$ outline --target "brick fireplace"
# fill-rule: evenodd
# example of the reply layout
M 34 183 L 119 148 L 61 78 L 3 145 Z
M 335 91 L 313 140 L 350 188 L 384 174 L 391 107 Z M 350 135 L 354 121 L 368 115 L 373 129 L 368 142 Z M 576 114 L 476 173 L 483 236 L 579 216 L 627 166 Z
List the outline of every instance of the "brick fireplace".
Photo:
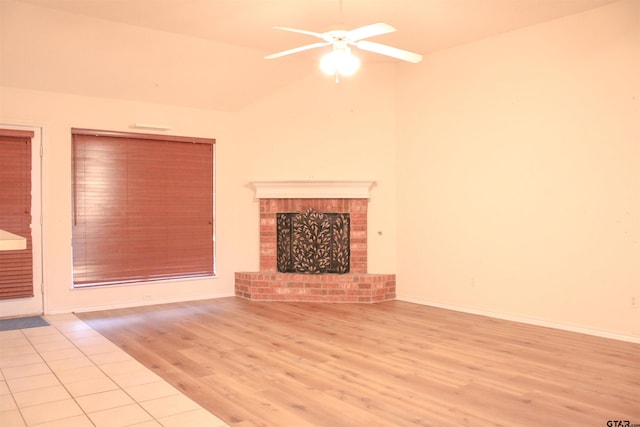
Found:
M 289 301 L 371 303 L 395 299 L 395 274 L 367 274 L 367 214 L 369 191 L 374 182 L 368 181 L 278 181 L 276 182 L 252 182 L 260 207 L 260 270 L 256 272 L 236 272 L 235 277 L 235 295 L 251 300 L 270 301 Z M 285 273 L 277 271 L 277 214 L 302 212 L 310 210 L 326 213 L 347 213 L 350 219 L 350 265 L 349 272 L 344 274 L 328 273 L 315 274 L 307 273 Z

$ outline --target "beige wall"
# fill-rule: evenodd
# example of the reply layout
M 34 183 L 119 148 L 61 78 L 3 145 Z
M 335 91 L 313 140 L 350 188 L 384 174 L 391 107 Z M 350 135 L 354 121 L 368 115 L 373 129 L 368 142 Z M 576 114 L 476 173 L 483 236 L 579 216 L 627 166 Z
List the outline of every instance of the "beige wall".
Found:
M 158 37 L 166 53 L 184 50 L 180 56 L 190 57 L 189 51 L 202 53 L 202 41 L 15 4 L 1 35 L 12 42 L 1 45 L 6 81 L 19 81 L 38 90 L 0 86 L 0 123 L 42 126 L 44 148 L 43 162 L 43 280 L 44 280 L 46 312 L 66 312 L 233 295 L 233 275 L 237 271 L 258 271 L 258 205 L 249 181 L 274 179 L 371 179 L 377 182 L 370 201 L 370 272 L 392 273 L 395 271 L 395 90 L 393 65 L 372 65 L 352 80 L 338 84 L 333 79 L 315 74 L 289 83 L 281 90 L 261 98 L 259 102 L 232 113 L 122 100 L 128 96 L 135 98 L 142 93 L 127 94 L 113 87 L 113 97 L 71 95 L 76 90 L 74 79 L 94 79 L 89 62 L 106 66 L 103 58 L 83 57 L 79 73 L 73 72 L 88 40 L 79 40 L 65 28 L 71 27 L 100 41 L 100 52 L 106 53 L 110 63 L 135 59 L 142 67 L 127 67 L 126 72 L 138 75 L 130 79 L 144 81 L 154 77 L 147 60 L 142 56 L 135 58 L 134 50 L 154 64 L 156 60 Z M 132 131 L 129 126 L 137 122 L 171 126 L 170 134 L 216 138 L 216 278 L 71 290 L 71 127 Z M 112 26 L 119 39 L 148 40 L 149 46 L 108 45 Z M 213 67 L 218 57 L 232 54 L 234 49 L 210 44 L 204 47 L 215 48 L 210 65 Z M 46 73 L 69 73 L 70 77 L 63 87 L 50 86 L 59 80 Z M 196 103 L 209 91 L 217 97 L 221 88 L 200 86 Z M 96 81 L 96 93 L 109 92 L 111 82 Z M 9 303 L 0 302 L 0 315 L 15 314 L 9 310 Z M 182 75 L 188 90 L 193 90 L 194 80 Z M 57 41 L 40 44 L 39 40 L 49 40 L 51 35 Z M 23 38 L 20 28 L 31 28 Z M 176 103 L 184 100 L 176 91 Z M 27 73 L 19 79 L 14 73 Z M 59 17 L 66 25 L 61 30 Z M 251 56 L 261 58 L 257 51 Z
M 228 219 L 236 216 L 232 206 L 238 184 L 232 175 L 217 185 L 220 202 L 217 207 L 218 275 L 215 279 L 104 287 L 97 289 L 71 289 L 72 278 L 71 225 L 71 127 L 131 132 L 132 123 L 152 123 L 172 126 L 171 134 L 217 138 L 216 156 L 223 159 L 233 155 L 232 132 L 230 114 L 201 110 L 77 96 L 1 87 L 0 122 L 41 126 L 44 130 L 44 155 L 42 159 L 43 263 L 43 276 L 47 312 L 66 312 L 105 307 L 152 303 L 229 295 L 233 293 L 233 271 L 242 263 L 233 246 L 228 247 L 229 235 L 236 233 L 244 238 L 240 225 Z M 230 168 L 224 161 L 218 161 L 218 174 L 224 176 Z
M 236 137 L 244 153 L 236 165 L 248 181 L 313 179 L 320 180 L 375 180 L 369 204 L 368 255 L 368 273 L 395 273 L 396 190 L 395 145 L 395 106 L 394 67 L 388 64 L 366 64 L 356 78 L 348 79 L 336 84 L 335 80 L 317 73 L 293 83 L 287 87 L 243 110 L 235 116 Z M 253 217 L 249 225 L 255 228 L 254 240 L 247 242 L 249 249 L 257 248 L 258 204 L 255 200 L 252 205 Z M 253 192 L 245 190 L 246 198 L 253 198 Z
M 369 272 L 393 273 L 395 269 L 395 128 L 393 83 L 393 67 L 377 66 L 361 74 L 359 81 L 337 84 L 326 77 L 320 87 L 316 76 L 296 82 L 281 92 L 237 113 L 229 113 L 9 88 L 1 87 L 0 122 L 41 126 L 44 130 L 43 185 L 43 236 L 45 301 L 48 312 L 65 312 L 233 295 L 233 276 L 236 271 L 257 271 L 259 267 L 258 204 L 249 183 L 254 180 L 303 179 L 372 179 L 377 182 L 370 201 Z M 209 279 L 71 290 L 71 127 L 102 129 L 130 132 L 132 123 L 151 123 L 171 126 L 171 134 L 216 138 L 216 226 L 217 278 Z
M 314 71 L 262 96 L 258 102 L 230 112 L 180 107 L 188 93 L 199 103 L 205 89 L 222 95 L 225 89 L 195 85 L 189 74 L 162 74 L 176 100 L 173 106 L 112 99 L 142 96 L 153 87 L 140 88 L 140 93 L 124 93 L 104 82 L 96 82 L 96 97 L 76 96 L 73 80 L 58 88 L 46 76 L 45 58 L 71 59 L 84 42 L 70 39 L 73 33 L 56 31 L 58 21 L 41 9 L 19 6 L 2 35 L 11 34 L 11 43 L 3 43 L 3 51 L 17 60 L 26 50 L 36 57 L 0 70 L 11 82 L 24 72 L 27 89 L 0 87 L 0 122 L 43 126 L 45 151 L 43 161 L 44 279 L 49 313 L 232 295 L 234 272 L 258 270 L 258 205 L 248 184 L 253 180 L 302 179 L 375 179 L 369 206 L 369 273 L 398 273 L 398 296 L 408 300 L 621 337 L 640 337 L 640 310 L 629 308 L 631 296 L 640 297 L 639 144 L 640 2 L 629 0 L 581 14 L 426 56 L 422 64 L 365 64 L 357 75 L 338 84 Z M 131 123 L 169 124 L 172 134 L 217 138 L 217 279 L 76 290 L 71 289 L 70 127 L 80 127 L 129 131 Z M 237 49 L 133 27 L 118 26 L 119 37 L 148 40 L 149 46 L 109 45 L 112 24 L 103 21 L 86 23 L 77 17 L 64 16 L 64 24 L 92 30 L 109 56 L 132 57 L 145 66 L 128 68 L 127 72 L 153 77 L 154 70 L 136 53 L 149 52 L 155 62 L 173 51 L 215 49 L 204 68 L 216 65 L 215 57 L 257 56 Z M 21 37 L 20 28 L 30 28 L 29 37 Z M 167 49 L 158 53 L 157 36 Z M 55 43 L 40 44 L 56 33 Z M 63 66 L 52 71 L 70 72 Z
M 405 299 L 510 318 L 578 329 L 640 337 L 640 309 L 630 307 L 631 296 L 640 297 L 640 2 L 631 0 L 430 55 L 417 67 L 402 67 L 399 77 L 398 144 L 398 296 Z

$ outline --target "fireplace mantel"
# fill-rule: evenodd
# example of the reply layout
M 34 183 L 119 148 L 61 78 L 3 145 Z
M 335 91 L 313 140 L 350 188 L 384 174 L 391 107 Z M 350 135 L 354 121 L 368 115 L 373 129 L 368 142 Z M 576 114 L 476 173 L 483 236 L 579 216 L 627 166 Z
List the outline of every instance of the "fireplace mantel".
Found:
M 283 181 L 255 181 L 250 183 L 255 188 L 256 195 L 256 199 L 300 199 L 304 198 L 311 199 L 339 199 L 343 198 L 354 199 L 366 199 L 370 198 L 369 191 L 376 181 L 331 181 L 309 180 L 287 180 Z
M 235 295 L 254 301 L 295 301 L 349 303 L 373 303 L 395 299 L 396 279 L 394 274 L 367 274 L 367 213 L 371 189 L 376 181 L 364 181 L 282 180 L 278 181 L 255 181 L 250 183 L 255 190 L 255 196 L 259 204 L 260 271 L 254 272 L 235 272 Z M 307 212 L 311 210 L 325 214 L 347 214 L 349 219 L 349 271 L 342 273 L 278 272 L 278 214 Z

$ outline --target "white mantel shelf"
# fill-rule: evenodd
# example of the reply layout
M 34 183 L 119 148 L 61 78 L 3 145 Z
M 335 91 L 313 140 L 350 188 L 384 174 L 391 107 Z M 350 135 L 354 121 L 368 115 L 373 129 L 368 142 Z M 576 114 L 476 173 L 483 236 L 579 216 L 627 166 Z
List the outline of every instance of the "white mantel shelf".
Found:
M 0 251 L 13 250 L 21 250 L 26 249 L 26 238 L 17 235 L 0 229 Z
M 257 199 L 327 198 L 370 198 L 370 189 L 376 181 L 330 181 L 308 180 L 290 180 L 288 181 L 255 181 L 251 183 L 255 190 Z

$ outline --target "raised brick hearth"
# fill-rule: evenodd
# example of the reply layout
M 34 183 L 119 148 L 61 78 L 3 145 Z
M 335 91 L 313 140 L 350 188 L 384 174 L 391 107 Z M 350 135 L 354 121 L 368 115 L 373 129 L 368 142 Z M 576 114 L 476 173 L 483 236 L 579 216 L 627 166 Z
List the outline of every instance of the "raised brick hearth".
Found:
M 264 273 L 235 273 L 235 295 L 252 300 L 273 301 L 341 302 L 370 303 L 395 299 L 395 275 L 389 274 L 318 274 Z
M 235 277 L 235 295 L 251 300 L 270 301 L 344 302 L 371 303 L 395 299 L 395 274 L 367 274 L 367 212 L 369 183 L 351 182 L 340 183 L 334 182 L 296 182 L 266 183 L 266 187 L 256 186 L 256 195 L 260 204 L 260 272 L 236 272 Z M 302 212 L 308 209 L 313 209 L 319 212 L 334 213 L 348 213 L 350 217 L 350 272 L 345 274 L 306 274 L 278 272 L 276 267 L 277 249 L 276 241 L 277 237 L 276 214 L 286 212 Z

